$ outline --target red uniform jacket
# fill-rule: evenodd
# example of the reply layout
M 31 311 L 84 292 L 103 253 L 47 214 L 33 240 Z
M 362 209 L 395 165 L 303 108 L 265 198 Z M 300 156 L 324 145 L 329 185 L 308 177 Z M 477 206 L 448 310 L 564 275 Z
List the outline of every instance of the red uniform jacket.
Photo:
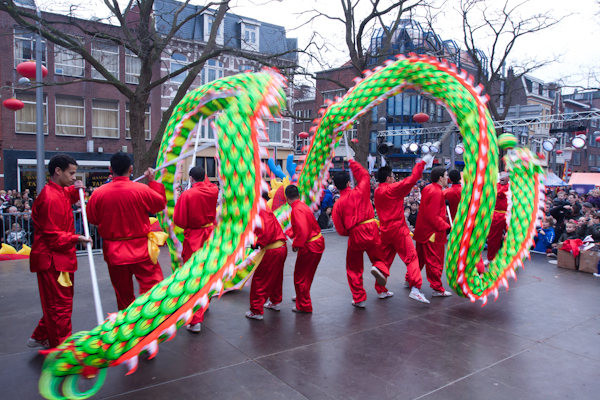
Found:
M 98 231 L 103 240 L 103 249 L 105 261 L 110 265 L 122 265 L 140 263 L 149 259 L 147 234 L 151 231 L 149 213 L 155 214 L 165 209 L 166 203 L 165 187 L 157 182 L 151 182 L 147 185 L 131 181 L 125 176 L 115 176 L 113 181 L 98 188 L 94 191 L 87 205 L 88 219 L 90 223 L 98 226 Z
M 432 183 L 423 189 L 421 195 L 421 200 L 414 233 L 414 240 L 419 243 L 425 243 L 429 241 L 431 236 L 435 233 L 435 239 L 434 243 L 439 244 L 444 244 L 447 242 L 446 231 L 450 226 L 447 221 L 447 217 L 446 206 L 443 194 L 442 187 L 436 183 Z
M 348 246 L 355 250 L 364 250 L 381 243 L 378 226 L 375 222 L 359 225 L 360 223 L 374 218 L 374 210 L 370 198 L 370 180 L 368 172 L 358 162 L 351 160 L 349 165 L 357 182 L 356 188 L 352 189 L 349 187 L 340 191 L 340 197 L 334 205 L 332 213 L 333 222 L 338 233 L 343 236 L 349 236 Z
M 444 199 L 448 201 L 449 205 L 450 213 L 453 221 L 454 220 L 461 198 L 462 184 L 453 184 L 451 188 L 446 189 L 443 191 Z
M 256 244 L 262 248 L 277 241 L 286 241 L 286 237 L 277 219 L 271 210 L 268 208 L 260 211 L 261 222 L 262 224 L 261 228 L 256 228 L 255 233 L 257 236 L 257 240 Z
M 299 200 L 295 200 L 291 205 L 291 219 L 292 231 L 291 235 L 294 239 L 292 246 L 300 249 L 299 254 L 309 252 L 317 253 L 319 254 L 324 252 L 325 245 L 322 237 L 311 242 L 309 240 L 319 235 L 321 231 L 314 214 L 306 204 Z
M 188 190 L 182 193 L 177 202 L 174 211 L 174 223 L 184 230 L 184 240 L 182 256 L 186 261 L 192 254 L 200 248 L 214 230 L 214 226 L 202 227 L 210 224 L 214 224 L 218 199 L 218 194 L 219 190 L 216 185 L 208 181 L 197 182 Z
M 508 192 L 508 182 L 506 185 L 502 185 L 499 183 L 497 183 L 497 198 L 495 207 L 495 211 L 507 211 L 508 207 L 507 190 Z
M 34 240 L 30 256 L 30 272 L 39 272 L 47 270 L 53 262 L 56 271 L 73 272 L 77 271 L 77 265 L 75 244 L 77 243 L 79 235 L 75 234 L 74 220 L 72 208 L 72 204 L 76 203 L 79 199 L 78 191 L 73 186 L 64 188 L 49 180 L 33 203 L 32 212 L 32 217 L 34 225 Z
M 374 198 L 375 204 L 380 222 L 380 233 L 382 243 L 392 243 L 404 236 L 408 236 L 410 232 L 406 224 L 404 212 L 404 199 L 410 192 L 416 183 L 421 178 L 425 163 L 420 161 L 414 168 L 411 176 L 393 184 L 381 183 L 375 191 Z

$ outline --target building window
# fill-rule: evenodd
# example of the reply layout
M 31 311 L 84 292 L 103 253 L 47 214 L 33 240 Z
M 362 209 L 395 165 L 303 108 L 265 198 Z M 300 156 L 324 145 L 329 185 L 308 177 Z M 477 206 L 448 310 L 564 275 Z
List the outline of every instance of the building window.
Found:
M 305 111 L 304 109 L 304 118 L 310 118 L 311 116 L 311 111 L 310 109 L 306 109 Z
M 150 105 L 147 105 L 145 111 L 144 129 L 145 133 L 145 140 L 151 140 L 150 119 L 151 121 L 150 112 Z M 131 139 L 130 124 L 129 103 L 126 103 L 126 139 Z
M 597 155 L 596 158 L 596 165 L 599 166 L 600 166 L 600 155 Z
M 206 160 L 206 169 L 205 169 L 207 177 L 216 177 L 216 165 L 215 158 L 213 157 L 207 157 Z
M 14 33 L 14 57 L 15 67 L 22 62 L 26 61 L 35 60 L 36 46 L 36 40 L 33 33 L 28 30 L 20 28 L 15 28 Z M 46 41 L 42 38 L 42 63 L 46 66 Z
M 78 54 L 68 49 L 55 45 L 55 74 L 60 75 L 79 77 L 84 77 L 84 69 L 85 67 L 83 58 Z
M 269 121 L 268 128 L 269 143 L 270 142 L 275 143 L 281 143 L 281 124 L 282 123 L 278 122 Z
M 128 50 L 126 50 L 125 61 L 125 72 L 126 76 L 125 77 L 126 83 L 135 84 L 139 84 L 139 78 L 141 71 L 141 61 L 135 54 Z
M 572 161 L 574 166 L 580 166 L 581 164 L 581 153 L 578 152 L 574 152 L 572 155 Z
M 119 138 L 119 112 L 118 108 L 119 102 L 100 100 L 92 100 L 92 137 Z
M 208 43 L 210 36 L 214 21 L 216 16 L 208 14 L 204 14 L 204 41 Z M 223 22 L 218 28 L 216 40 L 216 44 L 223 45 L 224 41 L 223 26 Z
M 589 156 L 588 162 L 588 166 L 595 166 L 595 160 L 596 156 L 591 154 Z
M 255 68 L 253 66 L 249 65 L 240 65 L 239 67 L 239 71 L 243 73 L 248 71 L 250 72 L 254 72 L 255 70 Z
M 243 22 L 241 24 L 241 46 L 242 50 L 245 50 L 257 52 L 259 51 L 259 26 L 256 24 L 250 24 Z
M 437 122 L 439 123 L 443 121 L 443 115 L 444 107 L 440 105 L 441 106 L 438 106 L 437 118 Z
M 324 105 L 327 100 L 335 101 L 336 96 L 337 97 L 343 97 L 347 90 L 343 89 L 339 89 L 337 90 L 327 91 L 322 93 L 323 99 L 323 101 Z
M 369 152 L 369 153 L 374 154 L 377 152 L 377 131 L 371 131 L 370 133 Z
M 204 67 L 201 73 L 201 84 L 203 85 L 215 80 L 223 77 L 223 63 L 217 60 L 211 59 L 206 62 Z
M 85 137 L 85 117 L 84 100 L 80 98 L 56 97 L 56 135 L 77 136 Z
M 173 53 L 171 57 L 171 65 L 170 74 L 174 73 L 183 68 L 187 65 L 188 61 L 187 57 L 180 53 Z M 187 71 L 170 78 L 171 82 L 182 83 L 187 76 Z
M 295 116 L 298 118 L 302 118 L 303 110 L 296 110 L 295 112 Z
M 108 43 L 94 41 L 92 44 L 92 56 L 111 74 L 118 80 L 119 78 L 119 46 Z M 92 66 L 92 78 L 96 79 L 105 80 L 107 79 L 95 69 Z
M 24 108 L 15 112 L 15 132 L 18 133 L 36 134 L 36 95 L 31 93 L 16 93 L 16 98 L 20 100 L 25 104 Z M 44 133 L 48 135 L 47 114 L 47 96 L 44 95 L 43 105 L 44 113 Z

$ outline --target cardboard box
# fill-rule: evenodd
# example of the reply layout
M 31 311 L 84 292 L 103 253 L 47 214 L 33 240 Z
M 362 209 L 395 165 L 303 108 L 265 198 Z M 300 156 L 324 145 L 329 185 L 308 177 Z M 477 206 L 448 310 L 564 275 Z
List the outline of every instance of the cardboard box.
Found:
M 600 260 L 600 252 L 596 251 L 592 251 L 588 250 L 589 251 L 582 251 L 580 254 L 579 267 L 579 271 L 583 272 L 592 273 L 597 273 L 598 271 L 597 267 Z
M 577 270 L 577 266 L 578 256 L 576 259 L 570 252 L 561 250 L 562 249 L 558 249 L 557 260 L 557 266 L 561 268 L 569 269 L 573 270 Z

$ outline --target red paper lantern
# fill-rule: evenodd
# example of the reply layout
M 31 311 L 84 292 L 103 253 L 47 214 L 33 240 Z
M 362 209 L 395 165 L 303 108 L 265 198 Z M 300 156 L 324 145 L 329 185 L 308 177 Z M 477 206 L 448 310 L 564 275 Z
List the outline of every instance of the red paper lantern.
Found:
M 542 160 L 546 158 L 545 157 L 543 153 L 539 152 L 537 152 L 537 154 L 538 158 Z
M 297 135 L 302 139 L 305 139 L 309 137 L 309 134 L 306 132 L 301 132 Z
M 24 108 L 24 103 L 21 101 L 15 98 L 11 98 L 6 100 L 3 102 L 4 107 L 5 107 L 10 110 L 15 111 L 19 110 Z
M 358 143 L 359 140 L 357 138 L 353 138 L 352 140 L 351 138 L 351 142 L 356 143 Z
M 558 155 L 562 154 L 564 152 L 561 150 L 557 150 L 556 153 Z
M 26 61 L 18 64 L 16 69 L 19 74 L 30 79 L 35 80 L 36 78 L 36 63 L 33 59 L 32 61 Z M 48 69 L 42 65 L 42 77 L 46 77 L 48 73 Z
M 595 138 L 595 141 L 600 143 L 600 136 L 599 136 Z
M 429 121 L 429 115 L 425 113 L 418 113 L 413 116 L 413 120 L 417 123 L 424 123 L 428 121 Z

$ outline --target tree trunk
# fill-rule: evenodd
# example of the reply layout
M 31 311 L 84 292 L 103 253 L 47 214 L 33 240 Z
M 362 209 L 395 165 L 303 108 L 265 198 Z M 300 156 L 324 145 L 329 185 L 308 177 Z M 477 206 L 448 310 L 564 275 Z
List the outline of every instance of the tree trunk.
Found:
M 372 117 L 371 111 L 358 119 L 359 123 L 357 125 L 357 133 L 358 143 L 352 145 L 352 147 L 355 152 L 355 160 L 366 168 L 367 168 L 367 158 L 369 154 L 370 135 L 372 124 Z
M 132 150 L 134 162 L 133 165 L 133 170 L 134 178 L 142 175 L 147 168 L 153 166 L 153 162 L 146 157 L 146 141 L 145 124 L 147 96 L 142 98 L 135 96 L 131 100 L 129 106 L 130 129 Z

